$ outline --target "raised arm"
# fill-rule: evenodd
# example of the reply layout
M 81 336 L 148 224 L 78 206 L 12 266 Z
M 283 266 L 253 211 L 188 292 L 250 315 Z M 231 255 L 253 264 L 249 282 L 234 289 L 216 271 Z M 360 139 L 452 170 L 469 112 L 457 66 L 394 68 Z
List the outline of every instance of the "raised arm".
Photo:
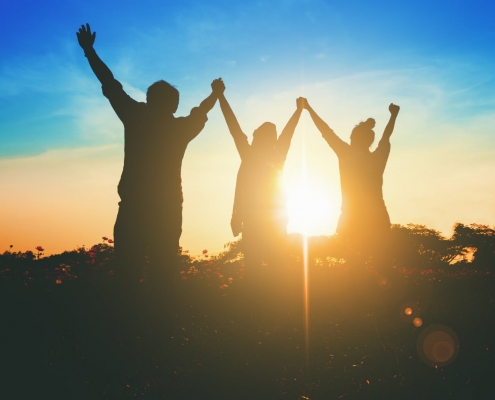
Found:
M 389 106 L 389 110 L 391 114 L 390 120 L 389 121 L 384 131 L 381 139 L 380 142 L 385 141 L 389 141 L 391 135 L 392 135 L 394 128 L 396 119 L 398 115 L 400 108 L 399 106 L 392 103 Z
M 96 36 L 96 32 L 91 33 L 91 29 L 89 24 L 86 24 L 86 26 L 82 25 L 78 32 L 76 33 L 79 44 L 83 50 L 94 73 L 103 86 L 104 85 L 108 84 L 114 80 L 114 76 L 110 70 L 106 65 L 99 57 L 96 53 L 93 47 L 95 40 Z
M 283 160 L 285 160 L 290 147 L 291 140 L 293 136 L 294 132 L 299 120 L 306 101 L 301 97 L 296 100 L 296 110 L 291 117 L 284 128 L 278 139 L 276 148 L 278 153 Z
M 305 98 L 304 101 L 305 107 L 309 112 L 311 117 L 316 126 L 324 138 L 333 150 L 337 152 L 341 147 L 349 145 L 341 140 L 335 133 L 328 125 L 328 124 L 321 119 L 312 108 L 309 104 Z
M 219 97 L 219 101 L 221 109 L 225 119 L 230 132 L 234 140 L 237 149 L 242 161 L 246 155 L 249 151 L 250 147 L 247 136 L 243 132 L 228 102 L 225 97 L 223 91 Z
M 212 93 L 200 103 L 199 109 L 206 114 L 213 108 L 218 98 L 223 92 L 225 90 L 225 86 L 221 78 L 218 78 L 213 81 L 211 85 L 212 89 Z
M 196 137 L 203 129 L 207 120 L 207 114 L 214 106 L 218 97 L 223 91 L 225 87 L 221 78 L 213 80 L 211 85 L 212 93 L 205 99 L 201 103 L 198 107 L 194 107 L 188 117 L 180 117 L 181 120 L 186 121 L 187 129 L 185 129 L 183 135 L 184 139 L 190 141 Z

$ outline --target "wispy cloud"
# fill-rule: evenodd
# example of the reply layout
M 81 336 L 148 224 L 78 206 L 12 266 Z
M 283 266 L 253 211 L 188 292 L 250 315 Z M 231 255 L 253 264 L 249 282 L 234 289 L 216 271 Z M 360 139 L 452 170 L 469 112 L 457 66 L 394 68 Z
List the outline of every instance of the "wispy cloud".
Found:
M 9 135 L 17 124 L 23 124 L 27 117 L 32 119 L 31 113 L 38 107 L 43 106 L 45 111 L 42 115 L 36 117 L 37 120 L 49 121 L 54 130 L 45 140 L 45 144 L 56 149 L 58 141 L 63 146 L 86 146 L 91 143 L 98 144 L 124 141 L 122 124 L 115 115 L 108 102 L 102 95 L 100 85 L 84 58 L 76 64 L 69 62 L 70 54 L 49 55 L 35 60 L 30 57 L 20 58 L 2 65 L 0 72 L 0 103 L 10 104 L 13 100 L 22 97 L 24 107 L 4 117 L 0 123 L 0 133 L 4 142 L 22 140 L 22 137 Z M 145 93 L 123 80 L 121 81 L 129 95 L 139 101 L 145 101 Z M 117 64 L 116 71 L 125 77 L 132 68 L 124 59 Z M 67 119 L 72 121 L 70 131 L 67 131 Z M 57 140 L 57 135 L 64 135 L 64 140 Z M 67 142 L 67 136 L 72 137 L 72 145 Z M 8 123 L 9 129 L 1 127 Z

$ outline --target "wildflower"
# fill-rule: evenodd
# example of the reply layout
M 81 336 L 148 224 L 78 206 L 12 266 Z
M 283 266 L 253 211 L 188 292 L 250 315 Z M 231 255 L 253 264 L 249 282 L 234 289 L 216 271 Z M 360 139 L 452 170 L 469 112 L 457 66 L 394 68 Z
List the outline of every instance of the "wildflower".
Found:
M 105 237 L 102 237 L 103 242 L 104 241 L 107 241 L 108 239 L 108 238 L 104 236 Z
M 206 249 L 202 251 L 203 254 L 207 254 L 208 253 L 208 249 L 207 251 Z
M 110 239 L 108 239 L 108 243 L 114 243 L 114 240 Z
M 25 255 L 29 255 L 27 256 L 33 255 L 33 252 L 31 250 L 27 250 L 25 253 Z
M 43 246 L 37 246 L 35 249 L 41 252 L 45 250 L 41 247 Z

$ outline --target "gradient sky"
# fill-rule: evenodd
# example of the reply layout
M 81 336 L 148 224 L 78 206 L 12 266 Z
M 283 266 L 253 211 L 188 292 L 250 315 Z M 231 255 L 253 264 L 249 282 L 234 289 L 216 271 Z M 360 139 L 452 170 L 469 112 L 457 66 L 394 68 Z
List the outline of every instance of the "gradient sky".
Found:
M 405 4 L 389 1 L 257 1 L 242 3 L 227 1 L 157 1 L 127 2 L 65 1 L 27 2 L 22 0 L 2 6 L 0 74 L 0 249 L 27 250 L 41 244 L 49 254 L 99 242 L 102 235 L 111 237 L 119 200 L 116 191 L 123 163 L 123 127 L 111 109 L 74 36 L 80 24 L 88 22 L 97 33 L 95 49 L 130 95 L 143 102 L 148 85 L 161 78 L 177 86 L 182 96 L 177 115 L 185 115 L 210 93 L 211 80 L 222 76 L 227 87 L 226 95 L 248 137 L 265 120 L 276 123 L 279 133 L 295 109 L 295 97 L 306 96 L 316 111 L 346 141 L 354 125 L 372 116 L 378 121 L 375 130 L 379 138 L 389 118 L 388 106 L 391 102 L 401 105 L 384 180 L 384 197 L 393 223 L 420 223 L 450 236 L 454 222 L 495 225 L 495 28 L 492 19 L 495 14 L 495 3 L 476 1 L 418 1 Z M 218 106 L 211 110 L 206 128 L 189 146 L 183 163 L 184 221 L 181 244 L 195 255 L 205 248 L 217 253 L 232 237 L 229 224 L 239 158 Z M 340 199 L 337 159 L 306 115 L 302 115 L 286 164 L 284 177 L 289 197 L 290 231 L 302 231 L 305 222 L 299 214 L 303 159 L 306 155 L 310 210 L 318 212 L 307 215 L 311 234 L 333 234 L 339 213 Z

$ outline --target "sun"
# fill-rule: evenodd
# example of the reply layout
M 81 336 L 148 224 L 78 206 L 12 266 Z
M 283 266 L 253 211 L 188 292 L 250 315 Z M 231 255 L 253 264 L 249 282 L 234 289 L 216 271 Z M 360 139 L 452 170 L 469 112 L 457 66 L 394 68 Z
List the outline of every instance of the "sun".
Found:
M 334 233 L 335 228 L 339 213 L 339 201 L 336 194 L 331 192 L 329 187 L 322 181 L 315 178 L 301 176 L 295 179 L 290 178 L 285 180 L 285 188 L 287 196 L 287 208 L 289 220 L 288 227 L 288 233 L 294 232 L 301 233 L 307 236 L 329 235 Z

